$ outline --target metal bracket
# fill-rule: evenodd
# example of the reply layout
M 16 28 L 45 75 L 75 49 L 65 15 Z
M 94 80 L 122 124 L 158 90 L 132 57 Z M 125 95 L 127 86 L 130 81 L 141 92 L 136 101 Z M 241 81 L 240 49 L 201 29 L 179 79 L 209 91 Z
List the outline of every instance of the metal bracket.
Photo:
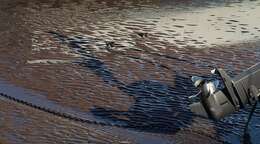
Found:
M 235 106 L 236 110 L 238 110 L 240 108 L 239 101 L 235 94 L 231 78 L 230 78 L 224 70 L 219 68 L 218 70 L 217 68 L 217 71 L 222 79 L 229 94 L 226 96 L 230 98 L 233 105 Z

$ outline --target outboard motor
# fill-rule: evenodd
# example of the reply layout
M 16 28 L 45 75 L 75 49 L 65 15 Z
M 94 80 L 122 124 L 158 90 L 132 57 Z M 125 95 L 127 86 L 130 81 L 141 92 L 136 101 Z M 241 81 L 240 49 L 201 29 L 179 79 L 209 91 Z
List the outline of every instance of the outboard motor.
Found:
M 223 69 L 216 69 L 212 70 L 212 74 L 215 74 L 219 76 L 223 82 L 223 86 L 221 89 L 219 86 L 220 81 L 208 81 L 202 78 L 194 75 L 191 79 L 193 82 L 195 87 L 199 88 L 199 93 L 195 95 L 188 97 L 192 103 L 190 106 L 191 111 L 198 115 L 205 117 L 211 118 L 217 120 L 222 118 L 240 109 L 245 107 L 247 105 L 252 105 L 256 103 L 260 96 L 260 62 L 245 71 L 231 79 Z

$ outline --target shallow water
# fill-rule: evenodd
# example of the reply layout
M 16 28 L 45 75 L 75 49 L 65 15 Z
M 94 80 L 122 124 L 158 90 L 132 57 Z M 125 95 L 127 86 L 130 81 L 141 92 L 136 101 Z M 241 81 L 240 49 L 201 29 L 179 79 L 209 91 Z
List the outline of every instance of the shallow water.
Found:
M 167 1 L 119 1 L 85 0 L 45 1 L 1 0 L 0 11 L 0 31 L 1 35 L 0 44 L 0 63 L 1 77 L 0 90 L 19 99 L 30 101 L 41 106 L 56 110 L 92 121 L 102 122 L 108 125 L 101 125 L 90 123 L 83 123 L 72 121 L 59 117 L 1 98 L 0 121 L 0 142 L 7 143 L 148 143 L 243 143 L 243 131 L 249 109 L 238 112 L 218 122 L 196 117 L 189 111 L 187 98 L 198 91 L 192 86 L 189 76 L 195 75 L 209 75 L 210 70 L 215 67 L 225 68 L 231 76 L 260 61 L 259 37 L 260 33 L 259 28 L 260 20 L 259 14 L 260 1 Z M 252 143 L 258 143 L 257 138 L 259 134 L 259 105 L 250 124 L 250 134 Z

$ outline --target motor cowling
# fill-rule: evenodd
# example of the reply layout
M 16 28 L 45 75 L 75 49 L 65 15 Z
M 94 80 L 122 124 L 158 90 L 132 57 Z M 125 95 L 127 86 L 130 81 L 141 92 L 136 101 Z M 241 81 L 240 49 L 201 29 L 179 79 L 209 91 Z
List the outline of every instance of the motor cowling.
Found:
M 222 118 L 244 107 L 249 104 L 250 105 L 254 104 L 259 99 L 260 93 L 259 88 L 260 90 L 260 62 L 245 71 L 239 75 L 232 79 L 229 77 L 223 69 L 215 69 L 212 73 L 218 75 L 221 79 L 224 86 L 223 88 L 219 88 L 219 79 L 212 82 L 204 79 L 200 77 L 194 76 L 191 79 L 195 86 L 200 90 L 198 94 L 188 97 L 192 103 L 190 105 L 191 111 L 196 114 L 201 116 L 211 118 L 217 120 Z

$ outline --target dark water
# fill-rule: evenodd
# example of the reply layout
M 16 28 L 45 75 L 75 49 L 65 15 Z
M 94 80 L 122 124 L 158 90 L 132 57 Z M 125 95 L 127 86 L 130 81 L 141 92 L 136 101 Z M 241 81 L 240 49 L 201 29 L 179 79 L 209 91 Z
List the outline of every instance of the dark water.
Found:
M 12 1 L 1 0 L 0 11 L 0 31 L 1 35 L 0 46 L 1 91 L 27 101 L 92 121 L 105 123 L 108 125 L 100 125 L 91 123 L 81 123 L 72 121 L 59 117 L 1 98 L 0 103 L 0 143 L 150 143 L 243 143 L 247 142 L 258 143 L 260 124 L 259 105 L 249 126 L 250 136 L 246 141 L 242 137 L 244 128 L 250 108 L 236 113 L 220 121 L 212 121 L 195 116 L 189 111 L 187 97 L 197 92 L 190 80 L 190 76 L 195 75 L 209 76 L 210 70 L 215 67 L 225 68 L 229 74 L 234 75 L 260 61 L 259 37 L 260 33 L 259 1 L 170 1 L 166 0 L 158 1 L 123 1 L 83 0 L 29 1 L 17 0 Z

